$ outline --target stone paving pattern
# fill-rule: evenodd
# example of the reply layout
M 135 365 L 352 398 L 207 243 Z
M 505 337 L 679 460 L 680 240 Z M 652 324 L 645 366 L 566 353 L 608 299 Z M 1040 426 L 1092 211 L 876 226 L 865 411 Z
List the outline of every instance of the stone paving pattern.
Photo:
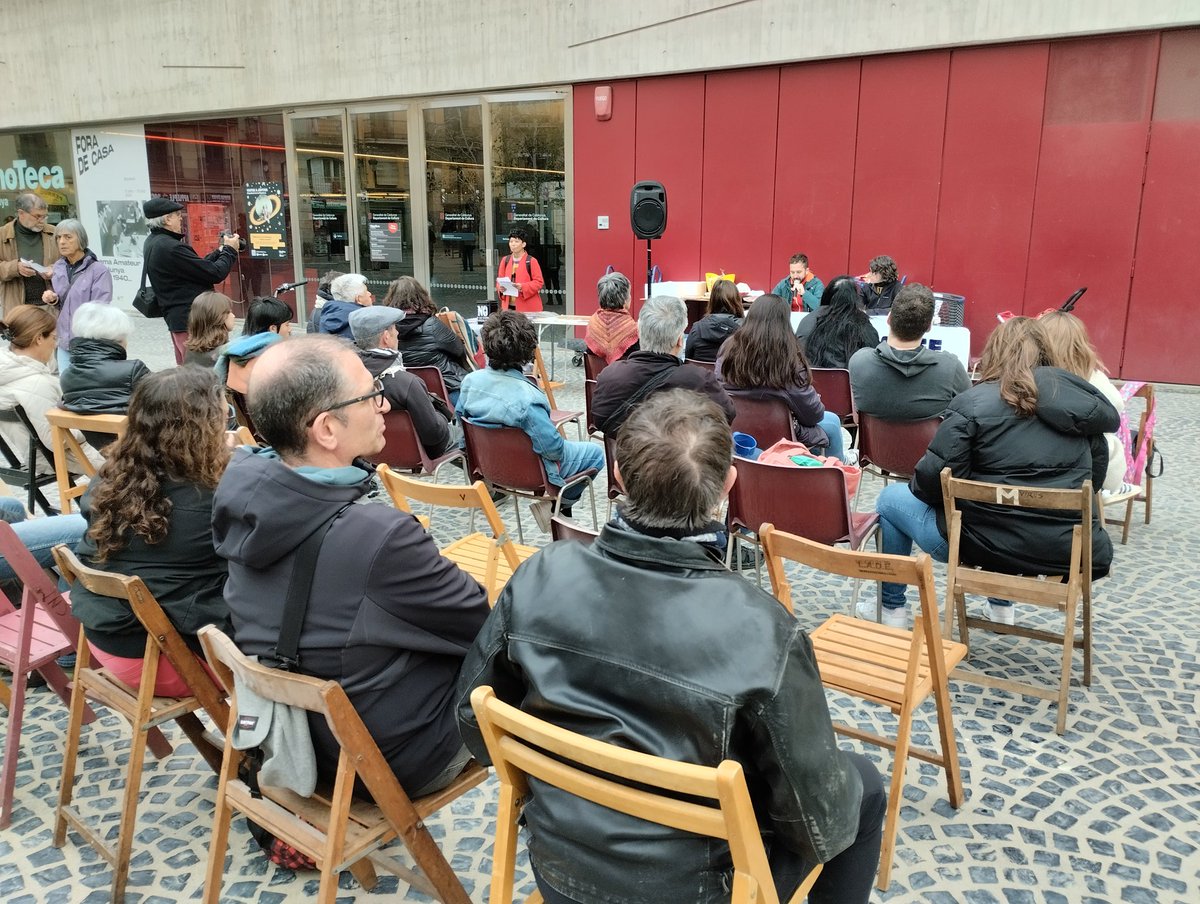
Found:
M 1094 596 L 1095 664 L 1092 688 L 1082 688 L 1077 654 L 1067 734 L 1056 736 L 1051 703 L 955 681 L 950 688 L 967 800 L 959 811 L 948 806 L 942 774 L 931 765 L 910 760 L 891 887 L 872 901 L 989 904 L 1102 904 L 1193 904 L 1200 899 L 1200 725 L 1196 710 L 1199 582 L 1192 565 L 1200 556 L 1200 521 L 1195 514 L 1200 455 L 1190 443 L 1200 427 L 1200 393 L 1160 391 L 1158 432 L 1168 468 L 1156 486 L 1153 524 L 1135 523 L 1128 547 L 1118 547 L 1112 576 L 1096 584 Z M 62 850 L 50 846 L 68 710 L 45 688 L 29 692 L 12 827 L 0 833 L 0 903 L 61 904 L 108 901 L 108 864 L 74 835 Z M 201 897 L 216 780 L 173 725 L 176 753 L 164 761 L 147 760 L 127 900 L 133 904 L 158 904 Z M 428 821 L 432 831 L 474 902 L 487 901 L 497 787 L 493 778 Z M 104 712 L 97 724 L 85 726 L 76 797 L 113 837 L 127 756 L 128 731 L 119 718 Z M 277 868 L 259 854 L 239 818 L 234 821 L 221 901 L 273 904 L 308 899 L 317 893 L 316 875 Z M 997 673 L 1053 675 L 1057 665 L 1053 648 L 977 631 L 973 637 L 972 666 Z M 830 613 L 849 610 L 849 582 L 808 572 L 793 574 L 798 617 L 815 627 Z M 386 873 L 369 893 L 344 872 L 338 902 L 429 899 Z M 173 363 L 161 321 L 149 323 L 134 314 L 138 327 L 130 352 L 157 370 Z M 833 696 L 834 717 L 875 731 L 894 732 L 894 718 L 875 707 Z M 582 408 L 582 374 L 559 347 L 560 406 Z M 914 722 L 914 743 L 936 744 L 933 704 L 927 703 Z M 438 512 L 432 530 L 442 543 L 466 526 L 451 512 Z M 844 740 L 845 747 L 864 751 L 888 776 L 892 757 L 881 749 Z M 533 890 L 526 862 L 517 864 L 520 896 Z M 860 508 L 869 509 L 880 482 L 867 477 Z M 526 540 L 541 545 L 548 540 L 525 515 Z M 596 493 L 602 519 L 605 509 L 602 474 Z M 1028 606 L 1018 608 L 1020 621 L 1038 621 Z M 500 514 L 514 528 L 511 503 Z M 588 521 L 586 503 L 575 511 Z

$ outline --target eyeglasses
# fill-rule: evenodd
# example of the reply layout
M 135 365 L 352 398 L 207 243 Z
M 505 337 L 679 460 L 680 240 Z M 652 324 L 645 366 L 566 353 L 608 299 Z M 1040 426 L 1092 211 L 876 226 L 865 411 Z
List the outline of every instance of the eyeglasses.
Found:
M 376 408 L 381 410 L 384 405 L 384 387 L 380 378 L 375 378 L 373 382 L 374 391 L 348 400 L 336 403 L 320 411 L 309 420 L 306 425 L 311 427 L 319 415 L 369 400 L 374 400 Z

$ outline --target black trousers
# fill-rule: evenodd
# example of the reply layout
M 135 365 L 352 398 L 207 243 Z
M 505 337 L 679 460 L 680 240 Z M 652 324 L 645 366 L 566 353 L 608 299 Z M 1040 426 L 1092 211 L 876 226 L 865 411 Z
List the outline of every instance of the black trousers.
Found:
M 852 845 L 826 863 L 808 898 L 809 904 L 868 904 L 878 865 L 887 797 L 880 774 L 874 765 L 863 755 L 848 752 L 850 760 L 860 773 L 863 789 L 857 836 Z M 780 901 L 789 900 L 812 867 L 790 850 L 778 848 L 769 857 Z M 559 893 L 542 878 L 534 867 L 534 876 L 546 904 L 578 904 L 580 903 Z

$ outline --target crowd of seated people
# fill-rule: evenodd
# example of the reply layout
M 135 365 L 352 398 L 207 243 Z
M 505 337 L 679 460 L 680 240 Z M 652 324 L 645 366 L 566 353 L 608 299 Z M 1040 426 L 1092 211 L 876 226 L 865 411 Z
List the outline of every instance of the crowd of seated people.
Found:
M 73 543 L 86 565 L 141 576 L 190 646 L 202 624 L 216 624 L 248 655 L 268 655 L 279 638 L 287 589 L 298 560 L 315 560 L 310 609 L 298 641 L 303 673 L 340 682 L 395 774 L 412 797 L 435 792 L 486 752 L 468 700 L 473 688 L 490 684 L 503 700 L 586 736 L 693 763 L 741 760 L 755 796 L 778 893 L 787 897 L 814 863 L 825 864 L 809 901 L 866 902 L 875 876 L 885 801 L 879 774 L 866 758 L 838 749 L 808 635 L 775 599 L 725 567 L 726 528 L 718 513 L 736 478 L 730 427 L 739 395 L 785 401 L 801 442 L 844 458 L 841 424 L 812 387 L 812 366 L 848 366 L 863 408 L 901 419 L 944 418 L 911 483 L 891 483 L 878 496 L 884 552 L 910 555 L 914 543 L 943 561 L 947 555 L 939 476 L 943 466 L 959 477 L 1052 488 L 1111 483 L 1118 416 L 1111 385 L 1081 323 L 1070 315 L 1010 319 L 988 338 L 975 387 L 953 356 L 920 346 L 932 320 L 932 293 L 915 283 L 894 293 L 887 340 L 879 343 L 852 276 L 832 279 L 798 335 L 790 327 L 791 302 L 762 295 L 744 313 L 735 286 L 719 280 L 689 348 L 711 353 L 716 371 L 685 363 L 687 313 L 682 299 L 647 298 L 635 323 L 629 312 L 629 280 L 614 272 L 597 283 L 602 306 L 587 346 L 609 362 L 595 386 L 593 416 L 612 439 L 625 498 L 592 546 L 556 542 L 521 565 L 490 611 L 483 588 L 444 556 L 414 516 L 386 505 L 355 505 L 369 495 L 389 410 L 407 409 L 431 457 L 455 447 L 460 432 L 404 367 L 419 358 L 456 377 L 456 416 L 482 427 L 515 427 L 526 432 L 554 484 L 606 464 L 601 444 L 566 441 L 552 422 L 547 397 L 526 373 L 538 345 L 534 323 L 517 311 L 494 312 L 481 326 L 488 367 L 471 372 L 461 342 L 438 321 L 426 290 L 408 276 L 394 282 L 380 307 L 356 300 L 367 288 L 357 275 L 335 288 L 323 319 L 341 319 L 354 344 L 333 335 L 290 336 L 290 309 L 271 298 L 253 303 L 245 332 L 218 360 L 249 353 L 255 366 L 244 374 L 245 400 L 263 445 L 230 450 L 222 373 L 192 364 L 153 374 L 126 358 L 129 319 L 108 306 L 84 305 L 76 316 L 71 351 L 72 400 L 105 398 L 129 420 L 81 502 L 82 515 L 31 520 L 0 497 L 0 511 L 47 566 L 51 541 Z M 525 808 L 533 875 L 547 903 L 588 904 L 615 894 L 654 900 L 713 901 L 728 895 L 729 851 L 680 832 L 653 830 L 547 789 Z M 1061 574 L 1071 531 L 1070 519 L 978 507 L 964 516 L 964 553 L 976 564 L 1022 573 Z M 139 683 L 145 633 L 128 606 L 77 587 L 71 601 L 101 664 L 131 686 Z M 55 344 L 53 316 L 25 305 L 9 317 L 10 348 L 0 351 L 0 394 L 24 380 L 47 384 Z M 338 743 L 321 721 L 310 721 L 318 771 L 328 779 L 337 767 Z M 908 625 L 904 585 L 883 583 L 883 622 Z M 1093 575 L 1108 573 L 1112 545 L 1098 521 L 1093 527 Z M 747 635 L 756 639 L 714 671 L 711 650 Z M 163 661 L 154 693 L 185 694 L 181 678 Z M 992 619 L 1012 625 L 1013 604 L 992 598 Z M 563 492 L 568 516 L 584 487 Z M 548 507 L 534 508 L 545 530 Z

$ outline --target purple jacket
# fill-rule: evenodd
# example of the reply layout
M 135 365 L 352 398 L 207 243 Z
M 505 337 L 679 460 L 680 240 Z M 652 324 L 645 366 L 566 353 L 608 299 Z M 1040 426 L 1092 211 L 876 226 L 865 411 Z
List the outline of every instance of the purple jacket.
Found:
M 111 303 L 113 296 L 113 283 L 111 274 L 105 264 L 98 260 L 92 250 L 86 250 L 81 268 L 72 284 L 68 280 L 66 259 L 61 257 L 52 265 L 51 288 L 59 296 L 57 328 L 57 347 L 67 352 L 72 336 L 72 319 L 76 310 L 85 302 Z

